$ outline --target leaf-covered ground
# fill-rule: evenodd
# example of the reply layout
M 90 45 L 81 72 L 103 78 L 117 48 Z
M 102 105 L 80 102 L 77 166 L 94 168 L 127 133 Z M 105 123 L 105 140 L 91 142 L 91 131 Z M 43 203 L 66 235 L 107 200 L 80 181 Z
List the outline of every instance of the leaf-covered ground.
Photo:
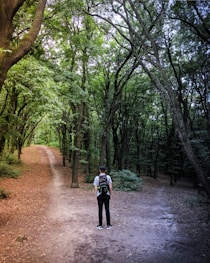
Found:
M 17 179 L 0 179 L 0 187 L 12 193 L 9 199 L 0 200 L 0 263 L 7 263 L 19 262 L 24 263 L 78 263 L 91 263 L 95 262 L 110 263 L 138 263 L 171 263 L 175 262 L 190 263 L 205 263 L 210 262 L 210 213 L 209 204 L 204 202 L 190 184 L 183 182 L 178 182 L 178 186 L 170 187 L 167 178 L 162 177 L 155 181 L 149 177 L 144 177 L 144 186 L 142 192 L 114 192 L 111 202 L 111 218 L 113 226 L 111 230 L 97 230 L 97 204 L 91 185 L 86 185 L 81 181 L 81 189 L 71 189 L 70 168 L 62 166 L 61 157 L 58 151 L 54 149 L 40 146 L 33 146 L 24 149 L 21 157 L 24 164 L 23 174 Z

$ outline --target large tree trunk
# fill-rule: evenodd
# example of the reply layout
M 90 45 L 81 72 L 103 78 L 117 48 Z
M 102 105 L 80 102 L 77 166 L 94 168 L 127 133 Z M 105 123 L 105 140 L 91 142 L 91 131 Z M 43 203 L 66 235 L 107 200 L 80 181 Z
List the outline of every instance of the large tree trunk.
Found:
M 18 61 L 28 53 L 32 46 L 38 34 L 40 29 L 47 0 L 39 0 L 37 6 L 36 11 L 31 28 L 23 37 L 19 42 L 19 44 L 15 47 L 12 46 L 13 26 L 13 19 L 15 15 L 26 0 L 22 0 L 10 1 L 0 0 L 0 93 L 4 83 L 7 73 L 11 66 L 18 62 Z

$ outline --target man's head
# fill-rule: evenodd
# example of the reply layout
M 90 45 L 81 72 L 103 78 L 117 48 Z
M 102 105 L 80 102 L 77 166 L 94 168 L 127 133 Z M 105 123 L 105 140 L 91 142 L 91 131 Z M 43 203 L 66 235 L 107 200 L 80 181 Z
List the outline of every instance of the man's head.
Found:
M 99 171 L 101 172 L 105 172 L 106 169 L 105 166 L 99 166 Z

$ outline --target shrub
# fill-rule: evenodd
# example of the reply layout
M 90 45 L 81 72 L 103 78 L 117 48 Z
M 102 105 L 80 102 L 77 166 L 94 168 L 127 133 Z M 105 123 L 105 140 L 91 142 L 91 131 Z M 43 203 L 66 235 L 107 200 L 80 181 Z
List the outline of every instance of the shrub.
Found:
M 85 179 L 85 183 L 93 183 L 95 176 L 96 175 L 87 175 Z
M 10 154 L 6 156 L 5 160 L 7 164 L 19 164 L 20 162 L 20 160 L 18 158 L 11 154 Z
M 16 178 L 17 178 L 18 174 L 16 171 L 14 171 L 12 167 L 6 163 L 2 162 L 0 162 L 0 177 Z
M 51 142 L 47 144 L 49 145 L 48 146 L 59 148 L 59 142 Z
M 114 190 L 129 191 L 137 191 L 141 189 L 143 183 L 141 178 L 137 177 L 137 175 L 129 170 L 124 170 L 120 171 L 115 171 L 110 173 L 111 178 L 112 176 Z

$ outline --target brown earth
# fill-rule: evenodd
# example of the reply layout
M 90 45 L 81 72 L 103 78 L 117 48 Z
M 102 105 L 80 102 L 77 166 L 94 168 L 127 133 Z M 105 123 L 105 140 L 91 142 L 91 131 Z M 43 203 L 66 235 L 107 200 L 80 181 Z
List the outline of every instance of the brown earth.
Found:
M 209 206 L 188 183 L 179 181 L 175 188 L 170 186 L 167 178 L 162 177 L 155 180 L 148 177 L 143 177 L 144 185 L 141 192 L 114 192 L 111 201 L 111 218 L 113 227 L 110 231 L 106 229 L 100 230 L 96 229 L 97 221 L 97 206 L 96 199 L 91 185 L 86 184 L 81 180 L 79 189 L 70 188 L 71 181 L 70 176 L 70 168 L 62 166 L 61 157 L 57 149 L 41 146 L 33 146 L 24 149 L 21 157 L 24 167 L 22 175 L 17 179 L 0 179 L 0 187 L 12 193 L 10 198 L 6 200 L 0 200 L 0 263 L 7 263 L 120 263 L 205 263 L 210 262 L 210 211 Z

